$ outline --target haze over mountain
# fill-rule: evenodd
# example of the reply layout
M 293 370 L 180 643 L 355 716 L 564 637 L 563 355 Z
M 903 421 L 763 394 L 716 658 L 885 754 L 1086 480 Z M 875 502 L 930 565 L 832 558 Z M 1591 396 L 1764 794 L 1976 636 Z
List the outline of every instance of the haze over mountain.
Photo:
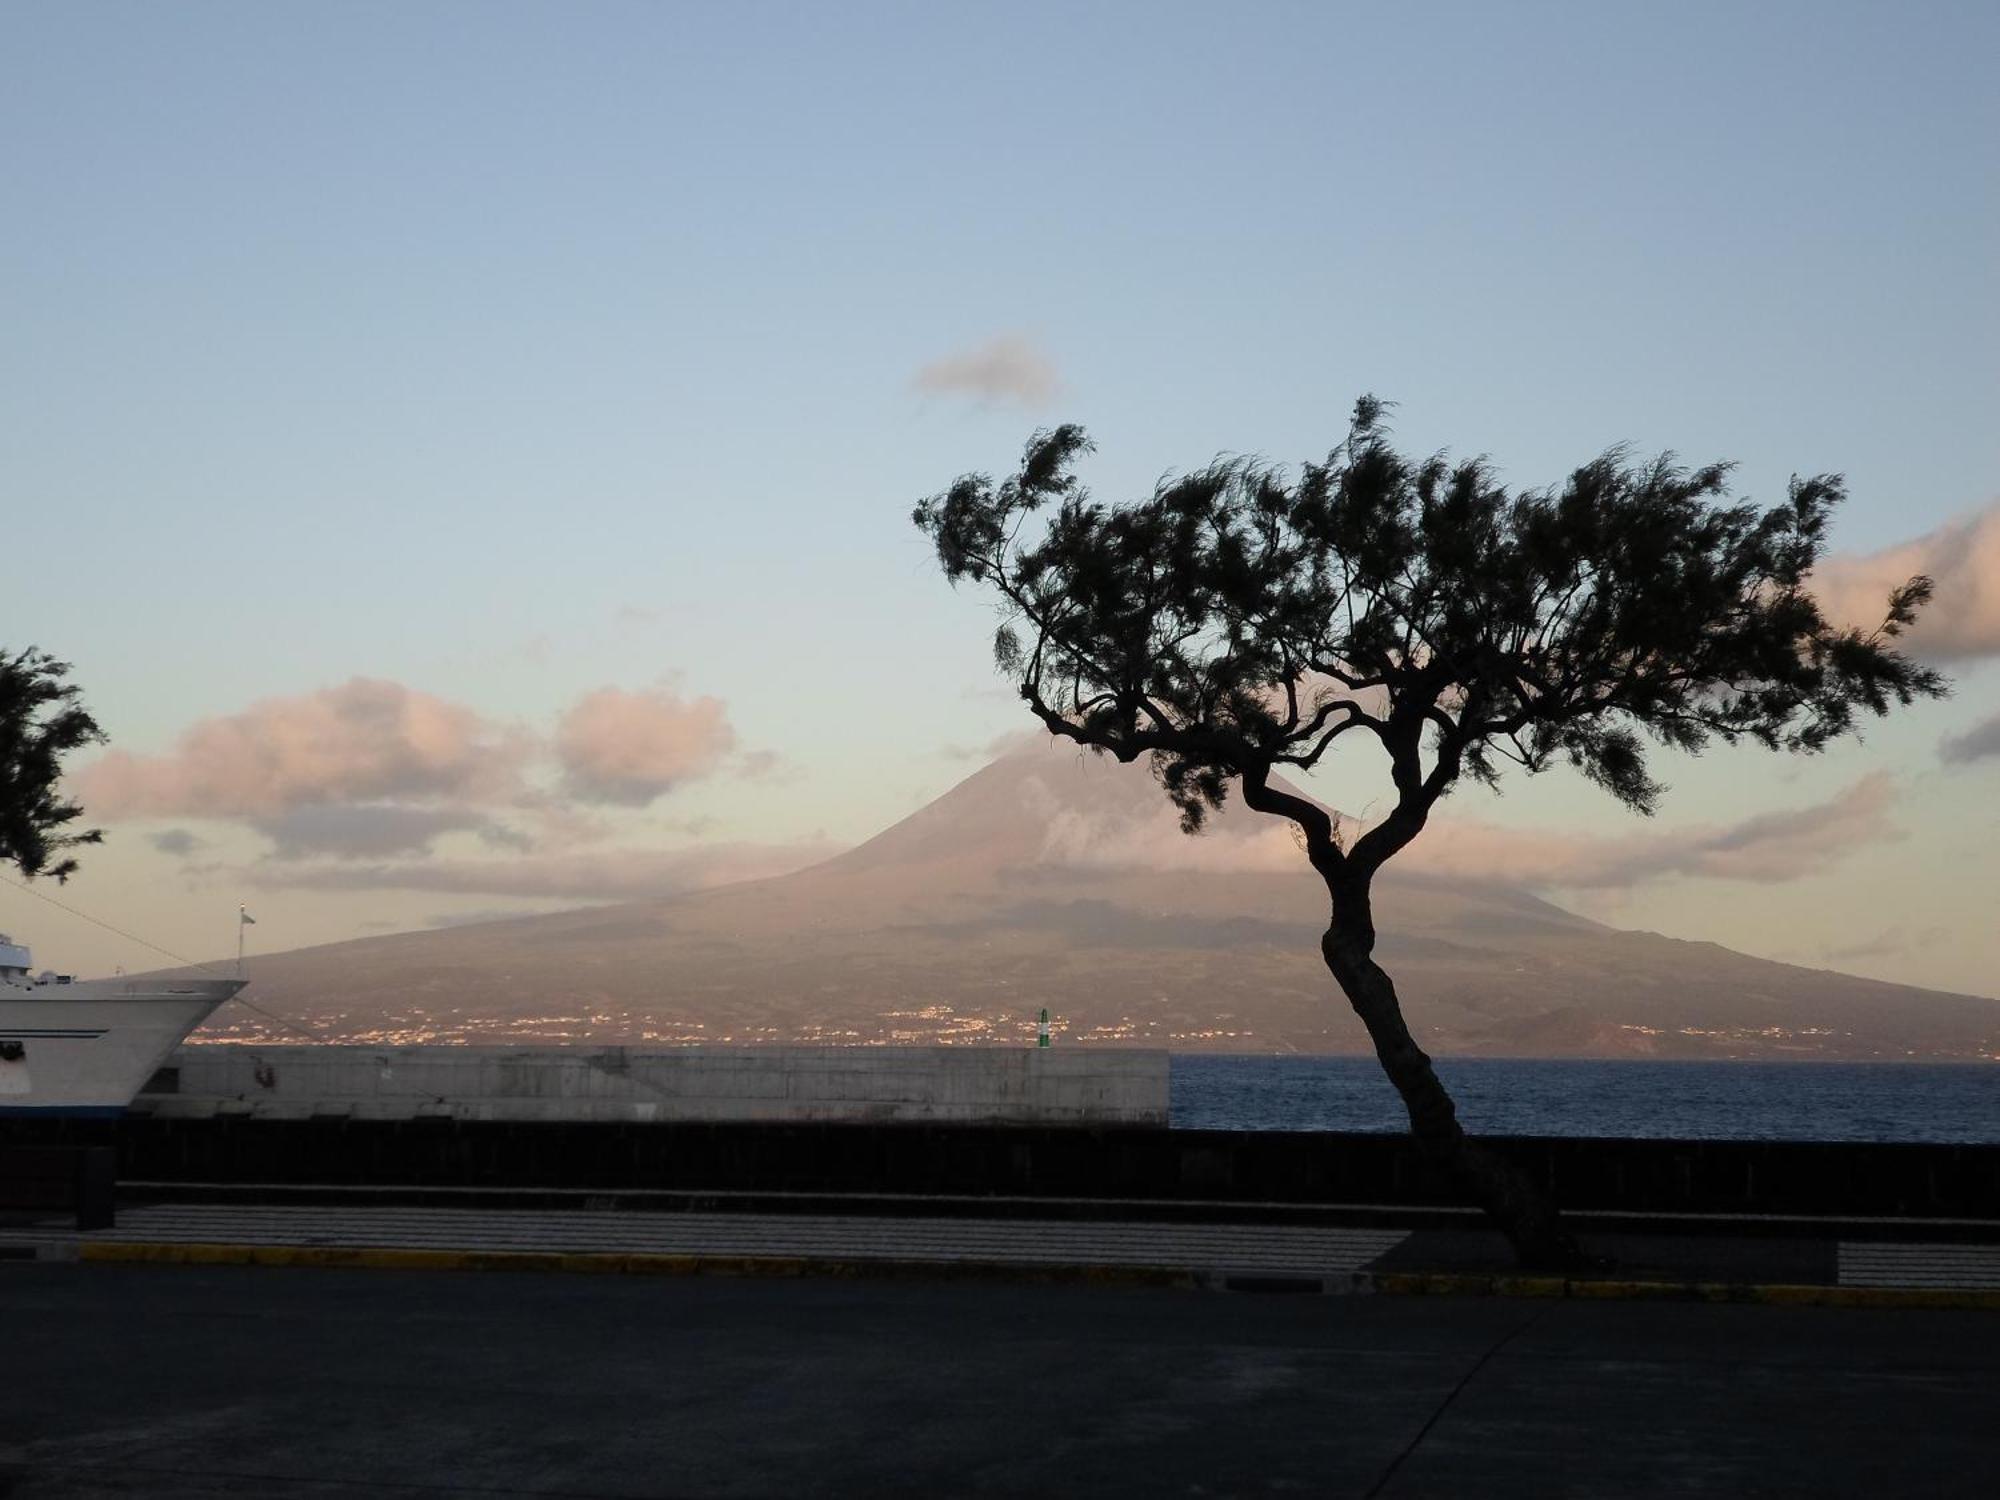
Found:
M 1179 1049 L 1365 1051 L 1365 1037 L 1319 961 L 1325 899 L 1284 823 L 1231 805 L 1200 838 L 1186 837 L 1147 771 L 1040 744 L 1005 755 L 869 842 L 802 872 L 651 901 L 333 944 L 254 958 L 249 1000 L 332 1039 L 352 1041 L 837 1042 L 1024 1041 L 1045 1004 L 1064 1043 L 1141 1044 Z M 1392 866 L 1378 881 L 1379 956 L 1397 979 L 1413 1029 L 1438 1053 L 1548 1056 L 1973 1057 L 2000 1055 L 2000 1003 L 1769 962 L 1711 945 L 1607 928 L 1500 882 L 1397 874 Z M 203 1036 L 276 1039 L 282 1032 L 231 1006 Z

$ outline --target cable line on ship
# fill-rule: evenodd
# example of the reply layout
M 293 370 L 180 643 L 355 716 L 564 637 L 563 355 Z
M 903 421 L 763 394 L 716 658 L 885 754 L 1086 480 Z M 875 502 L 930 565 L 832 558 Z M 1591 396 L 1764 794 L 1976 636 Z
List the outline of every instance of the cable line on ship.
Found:
M 1 880 L 30 896 L 81 920 L 163 956 L 184 967 L 224 978 L 214 963 L 191 960 L 148 940 L 50 896 L 10 876 L 0 876 Z M 324 1036 L 285 1019 L 244 998 L 239 992 L 227 1002 L 241 1005 L 277 1027 L 297 1034 L 316 1044 L 324 1042 Z

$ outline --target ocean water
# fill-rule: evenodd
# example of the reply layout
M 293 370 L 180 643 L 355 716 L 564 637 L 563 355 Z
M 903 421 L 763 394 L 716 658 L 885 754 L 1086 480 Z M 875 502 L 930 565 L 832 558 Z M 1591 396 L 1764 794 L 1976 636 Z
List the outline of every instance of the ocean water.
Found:
M 1555 1061 L 1440 1058 L 1434 1064 L 1471 1132 L 1496 1135 L 1829 1141 L 2000 1143 L 2000 1065 L 1606 1061 Z M 1187 1129 L 1402 1132 L 1408 1125 L 1399 1100 L 1373 1058 L 1175 1055 L 1171 1060 L 1170 1124 Z

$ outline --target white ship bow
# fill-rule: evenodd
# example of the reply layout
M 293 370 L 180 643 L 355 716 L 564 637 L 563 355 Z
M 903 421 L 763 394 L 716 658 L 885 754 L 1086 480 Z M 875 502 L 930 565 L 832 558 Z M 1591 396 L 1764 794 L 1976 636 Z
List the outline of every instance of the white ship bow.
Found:
M 240 979 L 105 979 L 78 981 L 52 974 L 30 975 L 27 950 L 0 936 L 0 1113 L 115 1114 L 121 1112 L 181 1041 L 245 985 Z

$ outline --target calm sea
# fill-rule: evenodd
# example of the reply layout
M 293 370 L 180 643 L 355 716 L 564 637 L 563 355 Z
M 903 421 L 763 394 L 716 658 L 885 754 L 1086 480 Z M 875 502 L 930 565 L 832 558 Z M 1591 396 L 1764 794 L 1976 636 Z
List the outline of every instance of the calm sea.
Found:
M 1893 1142 L 2000 1142 L 2000 1065 L 1474 1060 L 1437 1059 L 1436 1066 L 1471 1131 L 1496 1135 L 1764 1139 Z M 1171 1062 L 1170 1121 L 1175 1128 L 1399 1132 L 1408 1127 L 1399 1101 L 1373 1058 L 1264 1057 L 1175 1055 Z

